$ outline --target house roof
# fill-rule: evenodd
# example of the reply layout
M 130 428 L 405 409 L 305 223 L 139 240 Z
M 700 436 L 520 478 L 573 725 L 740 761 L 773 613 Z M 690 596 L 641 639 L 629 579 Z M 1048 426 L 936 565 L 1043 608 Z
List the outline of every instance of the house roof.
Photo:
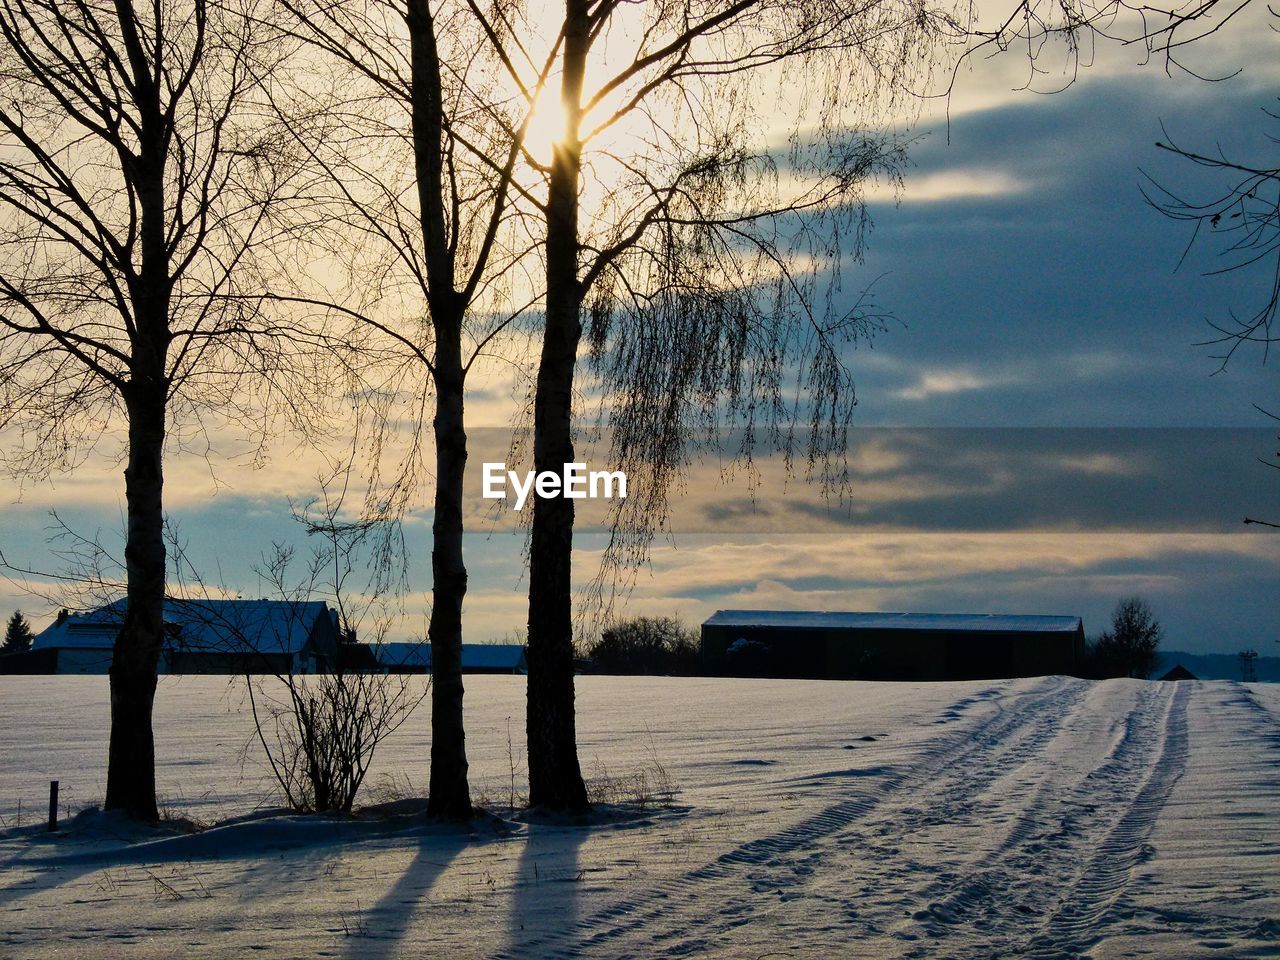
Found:
M 525 668 L 524 647 L 518 644 L 462 644 L 462 666 L 464 670 L 516 670 Z M 430 668 L 432 664 L 431 644 L 424 642 L 389 642 L 376 645 L 374 652 L 380 664 L 387 667 L 408 666 Z
M 720 610 L 704 622 L 704 626 L 743 627 L 772 627 L 796 629 L 834 629 L 901 630 L 956 632 L 1078 632 L 1082 625 L 1081 618 L 1072 616 L 863 612 L 734 610 Z
M 171 598 L 165 601 L 163 620 L 174 631 L 166 640 L 167 648 L 187 652 L 214 653 L 224 652 L 295 653 L 304 648 L 318 619 L 331 613 L 324 601 L 242 600 L 187 600 Z M 62 622 L 53 624 L 34 637 L 32 649 L 63 648 L 92 649 L 110 649 L 121 627 L 128 603 L 122 599 L 99 609 L 69 616 Z

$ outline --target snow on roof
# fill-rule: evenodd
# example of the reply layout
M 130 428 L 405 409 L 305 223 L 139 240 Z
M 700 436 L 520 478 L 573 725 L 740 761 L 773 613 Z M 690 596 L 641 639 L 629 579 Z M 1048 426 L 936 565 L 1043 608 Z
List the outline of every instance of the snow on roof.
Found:
M 1081 628 L 1082 618 L 1071 616 L 862 612 L 737 610 L 721 610 L 705 621 L 704 626 L 751 627 L 782 627 L 796 629 L 854 628 L 859 629 L 891 630 L 895 629 L 956 632 L 1076 632 Z
M 330 614 L 325 601 L 245 600 L 187 600 L 171 598 L 165 601 L 163 620 L 175 633 L 165 640 L 168 647 L 184 651 L 206 653 L 255 651 L 261 653 L 297 653 L 305 646 L 319 617 Z M 32 648 L 110 649 L 121 627 L 128 602 L 122 599 L 91 612 L 70 615 L 61 623 L 53 623 L 34 638 Z
M 462 644 L 462 669 L 518 670 L 524 668 L 524 646 L 516 644 Z M 432 664 L 431 646 L 426 642 L 389 642 L 377 645 L 374 649 L 378 662 L 385 666 L 416 666 L 430 668 Z

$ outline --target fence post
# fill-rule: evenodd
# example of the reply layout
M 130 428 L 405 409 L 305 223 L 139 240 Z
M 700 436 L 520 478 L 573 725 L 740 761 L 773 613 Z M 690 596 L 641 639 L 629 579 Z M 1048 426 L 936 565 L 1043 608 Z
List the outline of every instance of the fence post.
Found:
M 49 814 L 48 821 L 48 830 L 52 832 L 57 830 L 58 822 L 58 810 L 59 780 L 51 780 L 50 785 Z

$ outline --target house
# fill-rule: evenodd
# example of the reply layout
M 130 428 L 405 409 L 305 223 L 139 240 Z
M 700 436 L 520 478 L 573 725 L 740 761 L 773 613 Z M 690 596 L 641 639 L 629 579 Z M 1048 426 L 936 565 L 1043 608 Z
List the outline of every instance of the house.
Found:
M 527 674 L 527 665 L 524 646 L 517 644 L 462 644 L 462 672 L 470 674 Z M 424 642 L 390 642 L 380 644 L 373 648 L 375 657 L 384 670 L 393 673 L 432 673 L 432 651 L 429 643 Z
M 1073 673 L 1083 656 L 1085 642 L 1081 618 L 1070 616 L 849 612 L 721 610 L 704 622 L 701 631 L 701 650 L 704 666 L 710 672 L 737 675 L 806 678 L 923 680 L 986 679 Z
M 1195 675 L 1179 662 L 1158 679 L 1161 681 L 1168 681 L 1172 682 L 1198 679 Z
M 107 608 L 84 615 L 72 615 L 65 609 L 60 611 L 53 624 L 35 635 L 28 656 L 40 658 L 39 666 L 32 664 L 32 673 L 107 674 L 110 667 L 115 636 L 119 630 L 118 622 L 113 626 L 103 621 L 105 617 L 99 617 Z
M 336 614 L 322 601 L 254 600 L 188 600 L 172 598 L 165 601 L 164 618 L 166 637 L 158 669 L 160 673 L 189 674 L 297 674 L 329 671 L 336 660 L 340 632 Z M 81 615 L 61 611 L 54 623 L 33 638 L 32 652 L 39 651 L 48 672 L 64 673 L 105 674 L 110 668 L 113 646 L 127 610 L 127 601 L 121 600 Z

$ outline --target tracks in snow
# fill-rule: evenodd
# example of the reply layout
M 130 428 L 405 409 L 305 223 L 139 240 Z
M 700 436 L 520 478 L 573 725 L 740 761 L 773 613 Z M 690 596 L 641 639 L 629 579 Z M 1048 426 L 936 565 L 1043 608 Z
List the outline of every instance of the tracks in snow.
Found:
M 907 767 L 883 769 L 873 776 L 855 776 L 856 771 L 836 770 L 803 779 L 814 790 L 836 798 L 816 813 L 771 835 L 748 841 L 700 867 L 625 896 L 604 909 L 592 913 L 561 934 L 512 946 L 511 956 L 576 957 L 585 955 L 641 957 L 695 955 L 750 935 L 750 923 L 768 916 L 771 939 L 789 930 L 802 939 L 828 923 L 822 942 L 884 932 L 891 918 L 901 918 L 903 903 L 921 903 L 906 887 L 918 887 L 924 864 L 908 866 L 913 854 L 904 851 L 916 833 L 979 817 L 984 792 L 1023 768 L 1053 743 L 1090 688 L 1086 683 L 1050 677 L 1033 688 L 1006 696 L 994 688 L 960 700 L 942 715 L 940 733 L 925 742 Z M 1006 846 L 1016 847 L 1035 831 L 1016 825 Z M 888 899 L 878 881 L 897 880 Z M 995 712 L 985 717 L 982 705 L 994 706 Z
M 921 933 L 931 941 L 928 949 L 917 947 L 907 956 L 924 956 L 943 944 L 946 955 L 955 957 L 1028 956 L 1041 958 L 1077 956 L 1099 940 L 1134 871 L 1152 852 L 1147 842 L 1159 814 L 1185 768 L 1188 746 L 1186 685 L 1143 685 L 1118 737 L 1099 764 L 1075 783 L 1047 778 L 1019 815 L 1002 843 L 971 865 L 970 873 L 953 884 L 936 884 L 929 893 L 940 894 L 916 915 Z M 1086 730 L 1067 728 L 1063 738 L 1076 738 Z M 1087 717 L 1080 717 L 1079 727 L 1087 726 Z
M 1098 789 L 1120 816 L 1093 851 L 1093 856 L 1060 901 L 1041 933 L 1032 940 L 1026 953 L 1037 958 L 1077 954 L 1098 940 L 1107 916 L 1130 881 L 1134 868 L 1149 857 L 1152 851 L 1147 842 L 1159 814 L 1185 769 L 1188 751 L 1187 702 L 1191 688 L 1184 684 L 1172 684 L 1173 692 L 1163 713 L 1163 722 L 1157 726 L 1148 725 L 1126 741 L 1133 746 L 1126 756 L 1118 756 L 1108 765 L 1117 768 L 1100 781 Z M 1126 798 L 1126 787 L 1132 776 L 1144 772 L 1139 760 L 1129 758 L 1154 751 L 1155 755 L 1144 784 L 1132 799 Z M 1149 686 L 1143 691 L 1160 690 L 1164 688 Z

